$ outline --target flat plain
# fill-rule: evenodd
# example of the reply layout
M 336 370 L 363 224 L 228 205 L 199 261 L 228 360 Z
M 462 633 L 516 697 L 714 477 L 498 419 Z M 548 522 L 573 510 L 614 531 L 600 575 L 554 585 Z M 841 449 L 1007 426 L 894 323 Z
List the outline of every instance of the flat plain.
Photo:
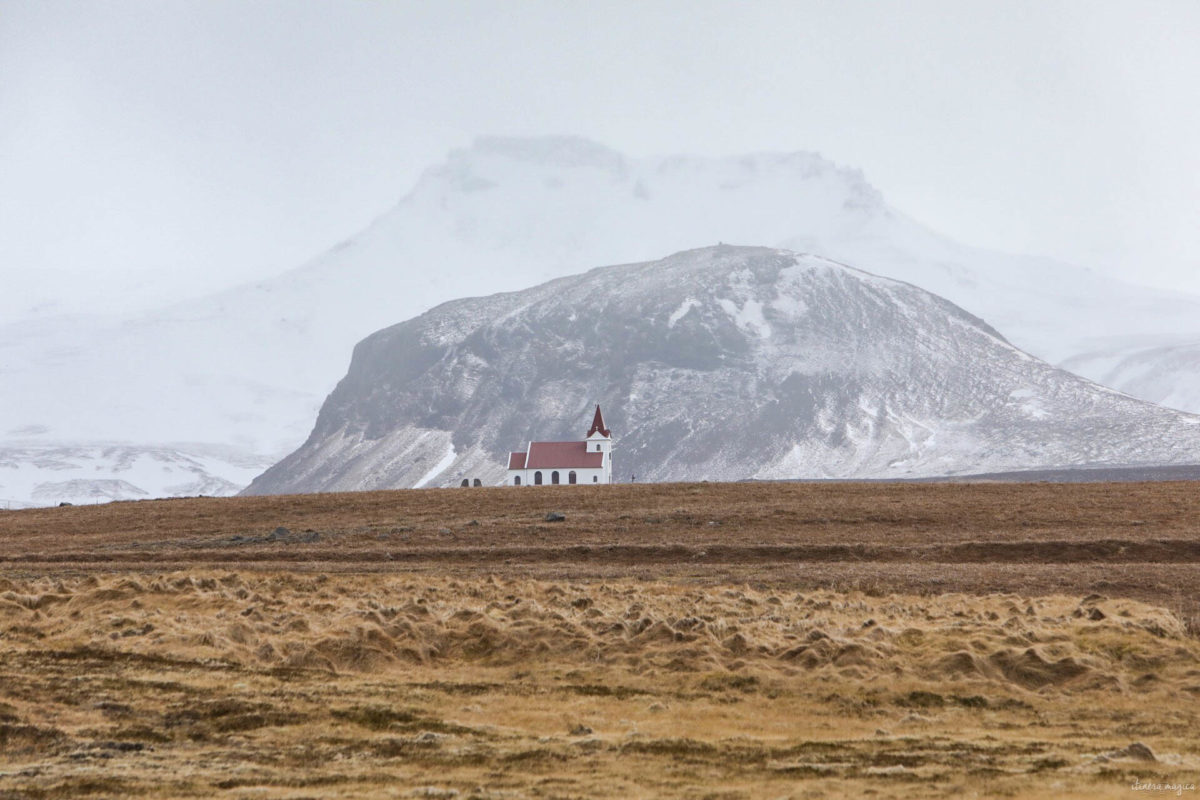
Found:
M 1130 791 L 1188 795 L 1200 775 L 1200 484 L 1166 482 L 1101 484 L 698 484 L 431 490 L 244 498 L 167 500 L 0 512 L 0 798 L 135 797 L 415 797 L 512 798 L 1126 797 Z

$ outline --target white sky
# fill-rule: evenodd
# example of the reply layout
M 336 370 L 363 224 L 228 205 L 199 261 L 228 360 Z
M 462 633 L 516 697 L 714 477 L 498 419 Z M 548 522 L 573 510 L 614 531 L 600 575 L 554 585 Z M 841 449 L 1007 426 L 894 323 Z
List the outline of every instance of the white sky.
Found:
M 960 241 L 1012 251 L 1041 253 L 1117 271 L 1135 280 L 1200 290 L 1200 5 L 1196 0 L 931 2 L 720 2 L 499 2 L 225 2 L 0 0 L 0 315 L 56 294 L 67 308 L 90 300 L 113 308 L 210 289 L 287 270 L 355 232 L 406 193 L 422 169 L 481 134 L 578 134 L 632 155 L 810 150 L 862 170 L 894 206 Z

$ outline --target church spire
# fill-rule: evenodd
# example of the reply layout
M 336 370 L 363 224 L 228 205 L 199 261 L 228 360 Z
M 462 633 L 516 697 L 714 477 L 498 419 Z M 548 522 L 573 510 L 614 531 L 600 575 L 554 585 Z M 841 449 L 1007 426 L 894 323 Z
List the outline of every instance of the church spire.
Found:
M 597 404 L 592 424 L 585 438 L 589 438 L 594 434 L 598 432 L 606 438 L 611 438 L 610 430 L 605 426 L 601 411 L 600 406 Z

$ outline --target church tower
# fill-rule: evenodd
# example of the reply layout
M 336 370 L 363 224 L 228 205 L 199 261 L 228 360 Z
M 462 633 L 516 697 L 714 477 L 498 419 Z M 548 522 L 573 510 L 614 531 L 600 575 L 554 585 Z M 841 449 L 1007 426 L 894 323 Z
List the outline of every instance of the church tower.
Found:
M 594 453 L 598 452 L 603 454 L 604 483 L 612 483 L 612 455 L 611 451 L 612 445 L 611 431 L 605 425 L 600 407 L 597 403 L 592 424 L 585 438 L 587 453 Z

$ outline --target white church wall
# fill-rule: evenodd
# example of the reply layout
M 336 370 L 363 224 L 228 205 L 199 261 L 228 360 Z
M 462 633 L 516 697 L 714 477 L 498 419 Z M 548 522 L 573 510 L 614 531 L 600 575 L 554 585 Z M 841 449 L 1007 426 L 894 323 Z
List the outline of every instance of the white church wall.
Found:
M 535 475 L 538 471 L 542 473 L 542 485 L 553 485 L 552 474 L 556 470 L 559 474 L 559 485 L 570 485 L 569 478 L 571 471 L 576 472 L 576 485 L 585 485 L 611 483 L 610 474 L 610 469 L 598 468 L 553 469 L 544 468 L 539 470 L 508 470 L 507 485 L 517 485 L 514 479 L 520 477 L 520 485 L 536 485 Z

